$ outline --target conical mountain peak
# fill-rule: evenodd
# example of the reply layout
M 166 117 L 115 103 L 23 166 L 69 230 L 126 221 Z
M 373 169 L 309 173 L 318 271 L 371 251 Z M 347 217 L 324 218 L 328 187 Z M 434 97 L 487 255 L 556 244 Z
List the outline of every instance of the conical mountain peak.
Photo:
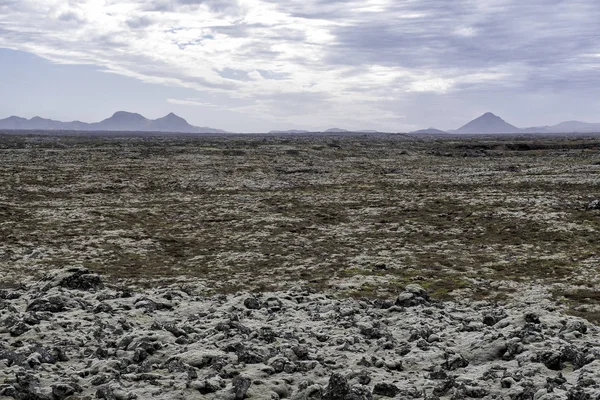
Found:
M 521 131 L 520 129 L 508 123 L 498 116 L 490 112 L 487 112 L 455 131 L 458 133 L 494 133 L 492 134 L 501 133 L 516 133 Z
M 170 112 L 170 113 L 163 117 L 158 119 L 159 120 L 170 120 L 185 121 L 185 119 L 177 115 L 172 112 Z

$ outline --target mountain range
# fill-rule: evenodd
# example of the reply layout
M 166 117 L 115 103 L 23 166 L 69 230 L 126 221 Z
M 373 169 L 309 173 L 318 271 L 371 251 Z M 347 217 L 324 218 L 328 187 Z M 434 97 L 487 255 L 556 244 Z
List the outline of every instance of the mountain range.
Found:
M 509 123 L 490 112 L 486 113 L 455 130 L 442 131 L 434 128 L 411 132 L 417 134 L 434 134 L 447 133 L 470 134 L 492 134 L 515 133 L 600 133 L 600 123 L 590 123 L 578 121 L 569 121 L 560 123 L 556 125 L 525 128 L 519 128 Z
M 525 128 L 519 128 L 507 122 L 500 117 L 490 112 L 486 113 L 455 130 L 450 130 L 444 131 L 433 127 L 409 132 L 410 134 L 423 135 L 441 135 L 450 133 L 455 134 L 500 134 L 531 133 L 551 134 L 556 133 L 600 133 L 600 123 L 590 123 L 578 121 L 569 121 L 550 126 L 544 126 Z M 332 128 L 320 132 L 329 133 L 337 133 L 341 134 L 348 133 L 381 133 L 373 130 L 350 131 L 345 129 Z M 286 131 L 278 130 L 269 132 L 271 134 L 303 134 L 311 132 L 306 130 L 288 130 Z
M 79 121 L 65 122 L 35 117 L 28 119 L 15 116 L 0 120 L 0 129 L 11 130 L 45 130 L 68 131 L 129 131 L 152 132 L 195 133 L 226 133 L 225 131 L 207 127 L 198 127 L 191 125 L 184 119 L 172 113 L 170 113 L 164 117 L 153 120 L 146 118 L 139 114 L 122 111 L 118 111 L 109 118 L 99 122 L 93 123 L 87 123 Z
M 109 118 L 95 123 L 87 123 L 79 121 L 65 122 L 37 117 L 27 119 L 15 116 L 0 120 L 0 129 L 7 130 L 43 130 L 66 131 L 123 131 L 189 133 L 199 133 L 218 134 L 227 132 L 219 129 L 204 127 L 198 127 L 191 125 L 184 119 L 172 113 L 154 120 L 148 119 L 139 114 L 122 111 L 118 111 Z M 467 134 L 537 133 L 600 133 L 600 123 L 590 123 L 578 121 L 566 121 L 556 125 L 525 128 L 518 128 L 490 112 L 488 112 L 455 130 L 444 131 L 432 128 L 409 132 L 413 134 L 431 134 L 435 135 L 448 133 Z M 329 133 L 378 133 L 371 130 L 352 131 L 336 128 L 332 128 L 322 132 Z M 304 134 L 310 132 L 305 130 L 291 130 L 287 131 L 271 131 L 270 134 Z

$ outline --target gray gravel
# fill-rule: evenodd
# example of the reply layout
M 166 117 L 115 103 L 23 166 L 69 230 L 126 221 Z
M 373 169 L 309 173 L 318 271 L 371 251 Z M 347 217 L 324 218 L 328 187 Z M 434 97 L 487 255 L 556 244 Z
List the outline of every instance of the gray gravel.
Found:
M 30 282 L 17 289 L 0 291 L 0 399 L 149 399 L 378 399 L 437 399 L 487 398 L 492 399 L 600 399 L 600 329 L 584 320 L 563 314 L 550 303 L 529 298 L 503 305 L 486 302 L 435 302 L 419 285 L 408 285 L 391 301 L 337 299 L 331 295 L 298 290 L 284 292 L 207 297 L 193 284 L 134 290 L 106 287 L 99 276 L 83 269 L 55 270 L 40 282 Z

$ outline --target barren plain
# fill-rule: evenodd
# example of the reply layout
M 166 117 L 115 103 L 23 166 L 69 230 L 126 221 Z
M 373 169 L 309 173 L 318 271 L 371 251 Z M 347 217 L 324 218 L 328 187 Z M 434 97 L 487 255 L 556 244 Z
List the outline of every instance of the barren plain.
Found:
M 69 389 L 41 378 L 40 364 L 28 362 L 41 340 L 56 344 L 57 338 L 34 327 L 44 320 L 55 329 L 74 331 L 50 313 L 58 312 L 105 328 L 110 314 L 115 324 L 129 310 L 140 310 L 131 322 L 147 335 L 153 330 L 168 331 L 186 355 L 188 344 L 210 342 L 221 352 L 236 352 L 242 365 L 248 347 L 225 343 L 219 319 L 248 340 L 262 340 L 262 325 L 279 323 L 277 330 L 302 329 L 300 336 L 280 336 L 284 343 L 308 345 L 312 355 L 320 342 L 342 347 L 319 358 L 291 355 L 287 359 L 313 360 L 322 367 L 317 397 L 305 393 L 316 381 L 302 384 L 294 374 L 307 375 L 300 370 L 288 372 L 285 394 L 252 394 L 261 374 L 273 375 L 272 371 L 245 369 L 229 374 L 210 363 L 199 366 L 178 358 L 193 376 L 179 389 L 166 384 L 155 396 L 190 398 L 190 387 L 199 398 L 367 398 L 376 397 L 420 398 L 425 375 L 405 375 L 414 389 L 402 392 L 385 385 L 394 379 L 394 368 L 376 360 L 377 352 L 398 348 L 397 340 L 413 339 L 425 358 L 412 360 L 423 374 L 425 361 L 456 357 L 461 365 L 444 370 L 461 372 L 436 395 L 493 398 L 531 398 L 540 387 L 547 395 L 560 386 L 563 396 L 545 398 L 588 398 L 596 382 L 585 387 L 572 369 L 597 364 L 598 330 L 600 319 L 600 204 L 600 137 L 481 136 L 477 137 L 387 135 L 306 136 L 59 136 L 2 134 L 0 138 L 0 234 L 1 312 L 0 349 L 33 348 L 4 354 L 6 367 L 17 368 L 15 378 L 6 374 L 4 394 L 16 398 L 66 398 L 78 390 Z M 513 396 L 503 397 L 506 374 L 477 383 L 458 379 L 484 370 L 461 370 L 478 360 L 449 347 L 493 342 L 502 335 L 520 338 L 522 359 L 510 367 L 516 371 L 528 362 L 542 363 L 531 374 L 540 378 Z M 347 357 L 337 364 L 324 358 L 345 352 L 367 352 L 361 368 L 385 368 L 389 373 L 378 389 L 368 388 L 368 378 L 351 388 L 346 381 L 359 379 L 343 368 L 358 368 Z M 147 358 L 127 359 L 128 343 L 121 352 L 96 358 L 122 357 L 121 372 L 102 381 L 135 379 L 126 373 L 146 374 L 167 366 L 158 362 L 136 367 Z M 147 385 L 127 397 L 127 384 L 94 392 L 98 398 L 130 398 L 150 396 Z M 323 330 L 343 336 L 322 339 L 302 324 L 319 313 L 328 313 Z M 88 295 L 95 286 L 71 287 L 80 275 L 98 274 L 110 290 Z M 122 329 L 97 335 L 98 346 L 116 348 Z M 158 295 L 175 301 L 182 310 L 170 315 L 173 305 L 156 308 Z M 275 347 L 258 357 L 266 365 L 285 352 Z M 188 326 L 191 320 L 211 326 L 210 334 Z M 564 369 L 563 362 L 569 364 L 566 381 L 549 374 Z M 505 362 L 516 362 L 510 346 L 504 342 Z M 38 373 L 38 378 L 23 378 L 21 367 Z M 370 333 L 390 324 L 391 336 Z M 379 339 L 380 350 L 368 350 L 371 339 Z M 131 290 L 143 296 L 122 301 Z M 563 349 L 576 344 L 578 357 Z M 365 343 L 361 350 L 347 350 L 356 343 Z M 343 332 L 358 334 L 347 343 Z M 160 335 L 149 342 L 169 342 Z M 446 315 L 455 322 L 439 325 Z M 424 334 L 410 330 L 423 324 Z M 543 385 L 546 378 L 562 382 Z M 213 371 L 202 378 L 202 367 Z M 238 320 L 252 325 L 241 329 Z M 91 355 L 80 349 L 82 360 Z M 65 306 L 54 310 L 55 301 Z
M 329 137 L 174 137 L 166 136 L 138 137 L 16 136 L 0 136 L 0 267 L 5 285 L 56 267 L 81 266 L 111 276 L 115 282 L 146 284 L 195 280 L 214 292 L 258 291 L 284 289 L 299 285 L 355 297 L 393 296 L 403 284 L 418 282 L 441 300 L 454 295 L 504 299 L 520 284 L 539 283 L 580 312 L 598 321 L 600 211 L 586 207 L 600 196 L 600 138 L 517 137 L 426 138 L 402 135 Z

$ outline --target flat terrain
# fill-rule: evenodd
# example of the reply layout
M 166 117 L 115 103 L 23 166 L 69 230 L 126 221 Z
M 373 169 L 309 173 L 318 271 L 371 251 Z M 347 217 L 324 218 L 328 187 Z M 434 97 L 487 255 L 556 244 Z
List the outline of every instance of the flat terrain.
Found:
M 214 137 L 100 137 L 20 135 L 0 134 L 0 270 L 3 286 L 17 285 L 24 276 L 40 276 L 48 269 L 78 265 L 103 274 L 116 283 L 148 285 L 189 281 L 204 284 L 208 292 L 287 290 L 298 287 L 333 291 L 341 297 L 393 297 L 406 283 L 419 283 L 437 298 L 467 297 L 503 300 L 519 295 L 519 289 L 530 284 L 544 287 L 575 314 L 600 322 L 600 211 L 586 208 L 592 200 L 600 198 L 600 138 L 522 137 L 419 137 L 407 135 L 282 137 L 256 136 Z

